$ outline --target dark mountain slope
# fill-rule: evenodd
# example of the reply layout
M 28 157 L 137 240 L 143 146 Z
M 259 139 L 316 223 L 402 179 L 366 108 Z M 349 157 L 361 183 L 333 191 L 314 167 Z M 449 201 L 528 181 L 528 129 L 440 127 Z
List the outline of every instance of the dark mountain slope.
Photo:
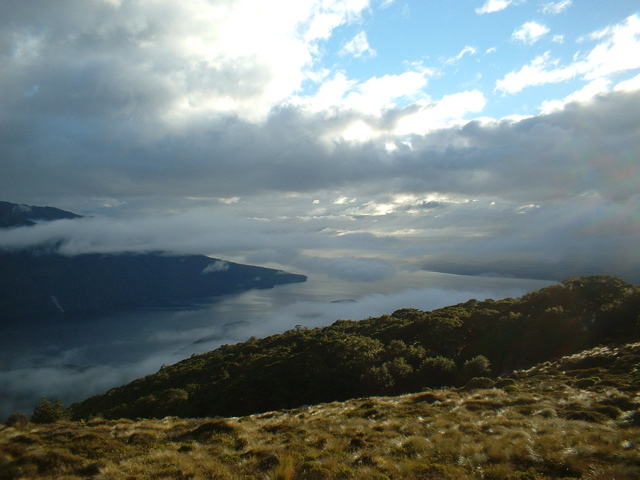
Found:
M 171 256 L 158 254 L 84 255 L 69 257 L 56 254 L 39 255 L 28 252 L 0 253 L 0 293 L 0 321 L 18 317 L 50 315 L 57 316 L 70 313 L 92 312 L 135 307 L 168 305 L 173 302 L 198 299 L 256 288 L 270 288 L 276 285 L 305 281 L 307 277 L 272 269 L 227 262 L 203 256 Z
M 598 345 L 624 343 L 640 339 L 640 288 L 607 275 L 570 279 L 515 299 L 471 301 L 429 312 L 410 309 L 399 310 L 390 315 L 358 321 L 341 320 L 328 327 L 307 330 L 303 328 L 268 337 L 222 347 L 163 368 L 159 372 L 74 405 L 72 409 L 77 419 L 99 414 L 108 418 L 139 417 L 239 415 L 364 396 L 413 392 L 429 387 L 464 384 L 472 378 L 506 373 Z
M 54 243 L 30 249 L 0 251 L 0 323 L 19 318 L 65 315 L 149 306 L 162 306 L 177 302 L 194 300 L 256 288 L 270 288 L 276 285 L 306 281 L 306 277 L 277 270 L 228 262 L 200 255 L 171 255 L 161 252 L 141 254 L 85 254 L 71 257 L 57 254 L 58 245 Z M 79 215 L 52 207 L 35 207 L 0 201 L 0 228 L 19 228 L 34 225 L 36 221 L 46 221 L 81 218 Z
M 81 216 L 73 213 L 52 207 L 39 207 L 0 201 L 0 228 L 14 227 L 19 226 L 29 226 L 33 225 L 38 221 L 49 221 L 53 220 L 81 218 Z

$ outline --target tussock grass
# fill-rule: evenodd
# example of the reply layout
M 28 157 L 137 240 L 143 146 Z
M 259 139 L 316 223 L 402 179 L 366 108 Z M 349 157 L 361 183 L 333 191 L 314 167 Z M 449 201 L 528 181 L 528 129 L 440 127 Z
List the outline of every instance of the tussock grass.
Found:
M 84 422 L 63 421 L 45 425 L 26 423 L 0 426 L 0 478 L 81 479 L 111 480 L 122 479 L 336 480 L 343 479 L 508 479 L 525 480 L 562 479 L 621 480 L 640 478 L 640 392 L 633 371 L 640 363 L 640 349 L 637 344 L 614 348 L 601 348 L 548 363 L 498 380 L 492 388 L 484 388 L 481 382 L 474 382 L 481 388 L 442 389 L 395 397 L 371 397 L 235 418 L 181 419 L 173 416 L 160 420 L 105 420 L 97 418 Z M 585 369 L 598 368 L 599 382 L 577 382 L 594 375 Z

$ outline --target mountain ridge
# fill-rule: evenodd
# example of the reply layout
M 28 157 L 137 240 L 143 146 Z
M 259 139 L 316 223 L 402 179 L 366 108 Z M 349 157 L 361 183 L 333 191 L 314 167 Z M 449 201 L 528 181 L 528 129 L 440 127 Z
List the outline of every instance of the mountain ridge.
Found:
M 264 267 L 246 265 L 201 255 L 180 255 L 164 252 L 63 255 L 57 252 L 58 246 L 55 242 L 28 248 L 0 251 L 0 322 L 48 316 L 54 318 L 75 314 L 96 313 L 152 306 L 163 306 L 176 302 L 195 301 L 256 288 L 271 288 L 277 285 L 306 282 L 307 276 Z M 83 216 L 52 207 L 37 207 L 0 201 L 0 229 L 29 228 L 39 221 L 73 220 Z

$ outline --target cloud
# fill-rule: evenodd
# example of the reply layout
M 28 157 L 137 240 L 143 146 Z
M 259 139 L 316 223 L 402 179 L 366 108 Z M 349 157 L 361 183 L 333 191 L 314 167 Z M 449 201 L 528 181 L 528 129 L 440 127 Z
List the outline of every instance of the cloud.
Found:
M 528 45 L 534 44 L 551 30 L 545 26 L 533 21 L 524 23 L 521 27 L 514 31 L 512 35 L 512 39 L 522 42 Z
M 386 110 L 394 108 L 397 102 L 407 98 L 412 100 L 425 97 L 423 90 L 427 83 L 427 78 L 433 74 L 433 70 L 425 69 L 418 71 L 410 71 L 399 74 L 387 75 L 380 77 L 373 77 L 360 82 L 355 80 L 348 79 L 343 72 L 338 72 L 323 84 L 314 95 L 303 97 L 294 97 L 289 101 L 290 105 L 303 108 L 310 112 L 328 114 L 340 112 L 344 112 L 348 115 L 358 115 L 358 120 L 364 121 L 368 119 L 364 115 L 380 118 Z
M 556 15 L 564 11 L 569 8 L 572 4 L 572 0 L 563 0 L 558 2 L 552 2 L 545 4 L 542 8 L 542 13 L 545 14 Z
M 444 64 L 447 65 L 455 64 L 457 62 L 466 54 L 475 55 L 477 51 L 476 47 L 466 46 L 454 57 L 452 57 L 446 60 L 445 60 Z
M 355 37 L 344 45 L 341 51 L 341 54 L 346 55 L 351 55 L 357 58 L 361 57 L 366 54 L 368 56 L 375 56 L 376 54 L 375 50 L 369 45 L 366 34 L 365 32 L 359 32 Z
M 495 90 L 510 94 L 517 93 L 527 87 L 544 85 L 550 83 L 557 83 L 578 77 L 588 80 L 614 75 L 640 68 L 640 18 L 635 15 L 628 17 L 623 23 L 592 33 L 587 39 L 601 41 L 586 54 L 577 57 L 573 63 L 564 66 L 560 65 L 560 60 L 552 58 L 549 52 L 537 57 L 529 64 L 524 66 L 518 71 L 511 72 L 497 81 Z M 522 38 L 526 38 L 525 32 Z
M 255 9 L 248 0 L 182 3 L 159 0 L 153 9 L 140 2 L 78 4 L 76 9 L 54 7 L 43 1 L 36 10 L 15 2 L 0 20 L 0 46 L 6 67 L 0 71 L 0 142 L 4 151 L 0 168 L 0 190 L 8 201 L 58 207 L 95 216 L 75 222 L 54 222 L 0 233 L 2 249 L 59 241 L 63 253 L 165 251 L 206 254 L 231 261 L 267 262 L 278 268 L 356 280 L 397 279 L 405 269 L 464 253 L 471 257 L 508 236 L 513 250 L 490 258 L 510 263 L 509 274 L 525 274 L 560 248 L 549 245 L 515 263 L 518 252 L 532 249 L 524 240 L 544 227 L 540 213 L 558 206 L 589 203 L 594 211 L 632 221 L 629 211 L 636 191 L 640 100 L 637 84 L 638 16 L 584 36 L 572 62 L 549 51 L 497 80 L 496 93 L 515 94 L 530 86 L 573 81 L 580 84 L 543 104 L 538 116 L 490 118 L 491 107 L 514 98 L 494 98 L 478 81 L 473 88 L 459 88 L 424 58 L 390 74 L 358 78 L 338 68 L 325 70 L 322 55 L 338 26 L 357 34 L 367 1 L 285 2 L 282 11 L 269 5 Z M 620 221 L 609 225 L 618 238 L 600 236 L 596 246 L 622 252 L 635 240 Z M 455 61 L 475 52 L 466 41 L 459 44 Z M 510 43 L 490 56 L 493 63 L 512 49 L 525 51 Z M 575 231 L 562 239 L 568 246 L 581 239 Z M 487 13 L 509 4 L 486 2 Z M 599 266 L 596 253 L 584 265 Z M 447 93 L 437 93 L 444 83 L 452 85 Z M 616 260 L 610 269 L 626 273 Z M 554 276 L 570 269 L 553 267 Z M 287 67 L 278 67 L 289 56 Z
M 609 87 L 611 83 L 608 79 L 596 79 L 585 86 L 581 89 L 572 93 L 561 100 L 553 100 L 545 101 L 541 104 L 540 109 L 542 113 L 550 113 L 554 111 L 558 111 L 564 109 L 567 104 L 574 102 L 584 102 L 588 101 L 596 95 L 605 93 L 609 91 Z
M 477 14 L 494 13 L 506 9 L 510 5 L 514 3 L 513 0 L 486 0 L 482 7 L 476 8 L 475 10 Z
M 225 271 L 229 269 L 229 263 L 225 261 L 221 260 L 218 260 L 208 265 L 203 269 L 202 274 L 206 274 L 214 272 L 221 272 Z
M 367 0 L 316 2 L 281 1 L 278 8 L 268 4 L 257 6 L 248 0 L 229 0 L 213 3 L 203 0 L 184 3 L 160 0 L 152 6 L 140 1 L 111 4 L 104 2 L 74 4 L 72 9 L 55 7 L 40 1 L 37 9 L 16 5 L 3 11 L 4 53 L 8 59 L 0 79 L 4 87 L 0 97 L 5 102 L 12 98 L 25 98 L 28 111 L 50 111 L 64 107 L 68 115 L 87 119 L 97 114 L 120 117 L 124 121 L 143 121 L 151 116 L 160 117 L 170 125 L 180 124 L 194 116 L 233 113 L 241 118 L 253 121 L 263 119 L 274 105 L 291 95 L 305 79 L 320 41 L 328 38 L 334 28 L 356 21 L 368 4 Z
M 328 269 L 329 276 L 345 280 L 371 282 L 391 277 L 395 274 L 395 269 L 391 265 L 377 260 L 357 258 L 343 258 L 332 260 Z
M 166 201 L 152 195 L 148 201 L 163 214 L 140 217 L 99 217 L 57 221 L 0 232 L 0 249 L 59 242 L 62 254 L 158 251 L 207 254 L 217 258 L 272 266 L 290 271 L 366 281 L 396 277 L 404 268 L 427 263 L 449 271 L 443 261 L 451 257 L 484 259 L 476 273 L 496 271 L 489 263 L 504 264 L 504 272 L 516 276 L 528 276 L 540 265 L 550 265 L 545 271 L 557 279 L 577 270 L 625 275 L 640 271 L 640 260 L 633 254 L 640 233 L 632 228 L 640 224 L 637 191 L 638 167 L 635 161 L 640 145 L 635 126 L 640 122 L 640 91 L 619 90 L 570 98 L 544 115 L 516 120 L 480 119 L 418 135 L 408 134 L 404 145 L 395 136 L 362 143 L 337 143 L 330 150 L 318 145 L 293 143 L 273 129 L 270 136 L 261 137 L 251 128 L 255 144 L 241 169 L 225 171 L 221 164 L 208 175 L 206 168 L 194 168 L 204 190 L 198 191 L 196 175 L 187 175 L 190 195 L 203 194 L 203 199 L 177 202 L 182 190 L 166 191 L 179 180 L 169 173 L 149 190 L 162 189 Z M 293 121 L 277 120 L 293 138 L 305 138 L 305 117 L 293 116 Z M 219 197 L 228 182 L 234 183 L 238 200 L 223 205 L 205 195 L 213 189 Z M 263 161 L 274 158 L 273 144 L 289 155 L 279 157 L 278 176 L 261 167 Z M 297 193 L 285 193 L 292 181 L 296 184 Z M 504 246 L 508 238 L 509 247 L 487 251 L 490 245 Z M 396 149 L 388 150 L 386 143 L 393 137 Z M 189 147 L 181 143 L 170 157 Z M 558 235 L 562 225 L 575 225 Z M 177 210 L 172 216 L 165 213 L 169 208 Z M 214 156 L 219 145 L 210 144 Z M 579 260 L 571 256 L 582 250 Z

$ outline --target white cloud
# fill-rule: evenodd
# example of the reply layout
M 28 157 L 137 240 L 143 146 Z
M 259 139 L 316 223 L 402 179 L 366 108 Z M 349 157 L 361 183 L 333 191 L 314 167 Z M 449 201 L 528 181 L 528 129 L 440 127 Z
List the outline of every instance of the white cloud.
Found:
M 562 12 L 568 8 L 572 5 L 572 0 L 563 0 L 558 2 L 552 2 L 545 4 L 542 8 L 542 13 L 552 15 L 556 15 Z
M 423 88 L 427 85 L 426 72 L 415 72 L 411 71 L 396 75 L 387 75 L 371 78 L 358 85 L 357 89 L 347 94 L 343 103 L 344 107 L 366 113 L 379 113 L 382 109 L 394 106 L 393 100 L 404 97 L 413 97 L 420 94 Z
M 476 13 L 479 14 L 491 13 L 499 11 L 506 9 L 509 5 L 513 3 L 513 0 L 487 0 L 483 6 L 475 9 Z
M 629 92 L 637 90 L 640 90 L 640 73 L 634 77 L 628 80 L 618 83 L 614 88 L 615 91 L 625 91 Z
M 375 56 L 376 54 L 375 50 L 369 45 L 367 37 L 365 32 L 360 32 L 351 40 L 344 45 L 340 53 L 344 55 L 348 54 L 353 56 L 357 58 L 366 55 L 371 56 Z
M 507 93 L 516 93 L 529 86 L 537 86 L 552 83 L 556 83 L 578 77 L 588 81 L 611 76 L 623 72 L 640 68 L 640 18 L 634 15 L 627 18 L 623 23 L 595 32 L 588 37 L 592 40 L 600 40 L 600 43 L 585 55 L 576 58 L 574 63 L 564 66 L 560 65 L 560 60 L 552 58 L 549 52 L 537 57 L 529 64 L 524 66 L 518 71 L 511 72 L 497 81 L 495 90 Z
M 560 111 L 564 109 L 567 104 L 573 102 L 582 102 L 587 101 L 599 94 L 609 92 L 610 80 L 600 78 L 592 81 L 581 89 L 570 94 L 562 100 L 549 100 L 543 102 L 540 108 L 541 113 L 546 114 L 556 111 Z
M 593 79 L 600 76 L 604 76 L 628 70 L 640 68 L 640 18 L 636 15 L 632 15 L 622 23 L 593 33 L 590 38 L 594 40 L 604 40 L 590 51 L 586 58 L 580 65 L 585 74 L 585 79 Z
M 524 24 L 518 29 L 513 32 L 512 37 L 515 40 L 520 41 L 526 44 L 531 45 L 537 42 L 541 38 L 548 33 L 549 33 L 550 29 L 543 25 L 537 23 L 533 21 Z
M 461 121 L 467 113 L 475 112 L 480 112 L 485 106 L 487 101 L 483 94 L 477 90 L 473 90 L 450 95 L 445 95 L 441 100 L 434 102 L 418 102 L 420 108 L 415 112 L 406 114 L 399 119 L 393 133 L 400 135 L 404 135 L 412 133 L 424 134 L 433 130 L 467 122 Z
M 321 85 L 315 95 L 304 97 L 294 97 L 290 103 L 294 105 L 303 106 L 313 112 L 350 111 L 368 115 L 381 115 L 385 109 L 394 108 L 396 100 L 404 98 L 412 99 L 424 97 L 422 90 L 427 84 L 427 77 L 433 73 L 427 69 L 420 71 L 410 71 L 401 74 L 370 78 L 362 82 L 348 79 L 343 72 L 337 72 L 334 77 Z
M 48 87 L 43 90 L 40 85 L 39 98 L 46 103 L 46 96 L 71 108 L 110 112 L 145 122 L 145 115 L 162 118 L 173 128 L 199 117 L 229 113 L 254 122 L 263 120 L 273 106 L 284 100 L 300 88 L 317 54 L 318 42 L 328 38 L 336 27 L 357 21 L 361 12 L 370 5 L 368 0 L 282 0 L 277 7 L 269 3 L 257 5 L 252 0 L 240 0 L 175 2 L 171 0 L 158 0 L 152 3 L 137 1 L 121 3 L 85 2 L 74 6 L 73 12 L 51 6 L 30 10 L 28 18 L 36 25 L 42 24 L 47 28 L 15 29 L 22 34 L 12 38 L 10 48 L 19 52 L 4 65 L 0 78 L 7 95 L 16 95 L 11 87 L 37 65 L 46 74 L 39 77 Z M 74 95 L 70 96 L 67 80 L 71 77 L 84 78 Z M 5 12 L 23 21 L 20 10 L 27 7 L 17 6 Z M 12 25 L 10 16 L 6 25 Z
M 205 267 L 202 272 L 204 274 L 212 273 L 217 272 L 223 272 L 229 269 L 229 263 L 223 260 L 215 260 L 217 261 L 213 262 Z
M 549 83 L 557 83 L 574 77 L 579 73 L 576 65 L 558 68 L 550 68 L 560 63 L 556 60 L 552 59 L 549 52 L 544 53 L 546 54 L 537 57 L 528 65 L 523 66 L 519 71 L 507 74 L 503 79 L 499 79 L 496 83 L 496 90 L 506 93 L 515 93 L 519 92 L 525 88 L 531 86 L 543 85 Z
M 477 51 L 476 47 L 466 46 L 454 57 L 452 57 L 444 61 L 445 66 L 446 65 L 450 65 L 455 63 L 460 60 L 465 54 L 475 55 Z

